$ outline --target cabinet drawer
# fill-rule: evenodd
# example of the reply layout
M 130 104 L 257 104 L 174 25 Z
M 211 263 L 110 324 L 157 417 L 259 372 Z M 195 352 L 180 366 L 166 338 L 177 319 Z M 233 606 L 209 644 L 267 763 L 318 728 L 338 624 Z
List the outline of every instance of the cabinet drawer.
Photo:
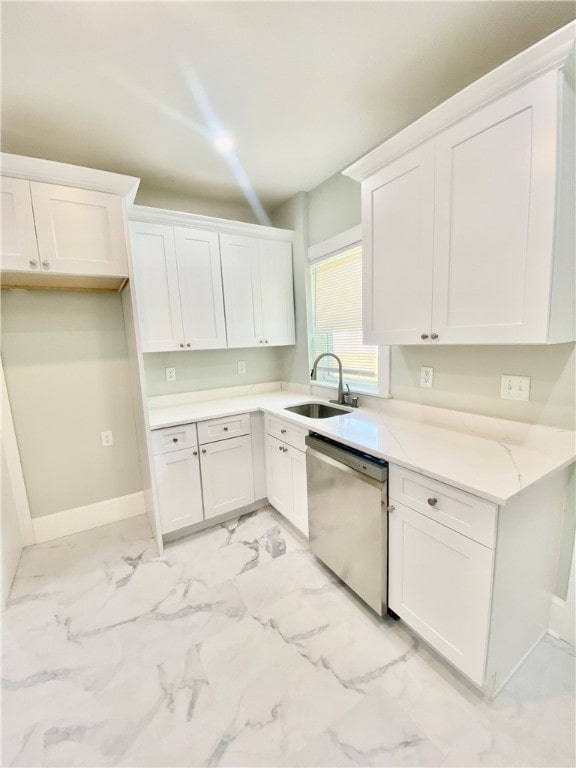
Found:
M 169 452 L 197 446 L 196 424 L 188 424 L 152 431 L 152 438 L 153 454 L 157 455 Z
M 265 415 L 265 425 L 266 433 L 302 451 L 306 451 L 305 438 L 308 433 L 307 430 L 297 427 L 288 422 L 273 416 Z
M 198 435 L 200 444 L 210 443 L 224 439 L 250 434 L 250 414 L 240 414 L 240 415 L 204 421 L 198 423 Z
M 391 464 L 389 472 L 389 492 L 390 500 L 402 503 L 436 521 L 490 548 L 494 549 L 497 517 L 497 505 L 443 483 Z

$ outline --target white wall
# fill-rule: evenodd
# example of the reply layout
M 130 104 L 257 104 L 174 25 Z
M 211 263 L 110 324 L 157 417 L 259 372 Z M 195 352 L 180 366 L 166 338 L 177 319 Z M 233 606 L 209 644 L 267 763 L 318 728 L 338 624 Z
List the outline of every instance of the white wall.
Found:
M 2 328 L 1 335 L 4 369 L 32 517 L 38 517 L 141 491 L 141 483 L 121 299 L 120 294 L 106 293 L 47 291 L 2 291 Z M 114 447 L 102 448 L 100 432 L 112 429 L 114 436 Z

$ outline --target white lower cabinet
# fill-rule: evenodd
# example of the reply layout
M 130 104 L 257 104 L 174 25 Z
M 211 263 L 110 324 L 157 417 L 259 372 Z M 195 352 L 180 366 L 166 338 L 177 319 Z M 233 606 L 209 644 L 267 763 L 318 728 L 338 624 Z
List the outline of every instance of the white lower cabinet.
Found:
M 308 536 L 307 485 L 305 452 L 297 449 L 268 434 L 265 439 L 266 447 L 266 473 L 267 495 L 270 503 L 306 536 Z
M 162 534 L 167 534 L 247 506 L 255 501 L 254 479 L 250 419 L 247 414 L 226 419 L 216 419 L 196 424 L 181 425 L 154 431 L 151 442 L 154 455 L 154 469 Z M 245 432 L 245 434 L 226 438 L 227 433 Z M 224 439 L 219 439 L 220 433 Z
M 248 505 L 254 502 L 254 488 L 251 439 L 249 435 L 223 440 L 201 446 L 201 460 L 204 506 L 205 519 L 220 515 Z
M 483 685 L 489 628 L 494 550 L 487 547 L 393 500 L 389 520 L 389 604 L 391 609 L 438 651 L 478 685 Z
M 403 621 L 490 697 L 494 697 L 530 652 L 548 632 L 551 603 L 555 588 L 560 536 L 570 469 L 555 473 L 533 484 L 501 505 L 413 471 L 391 464 L 389 468 L 389 606 Z
M 197 447 L 163 453 L 154 457 L 154 462 L 162 533 L 169 533 L 200 522 L 204 519 L 200 473 L 200 462 Z

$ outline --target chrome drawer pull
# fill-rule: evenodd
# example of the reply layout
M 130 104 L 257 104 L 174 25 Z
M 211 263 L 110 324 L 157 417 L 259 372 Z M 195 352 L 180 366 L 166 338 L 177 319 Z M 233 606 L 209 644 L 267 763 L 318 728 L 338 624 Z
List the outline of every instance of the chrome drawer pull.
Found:
M 433 507 L 436 505 L 438 500 L 437 499 L 432 497 L 433 498 L 428 498 L 427 501 L 430 506 Z

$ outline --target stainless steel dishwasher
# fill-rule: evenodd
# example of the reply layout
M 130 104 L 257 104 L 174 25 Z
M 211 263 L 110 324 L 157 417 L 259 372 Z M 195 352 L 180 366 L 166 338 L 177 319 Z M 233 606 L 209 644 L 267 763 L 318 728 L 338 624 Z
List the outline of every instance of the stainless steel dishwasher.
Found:
M 306 456 L 310 545 L 311 551 L 375 611 L 382 616 L 387 610 L 387 554 L 388 520 L 387 516 L 388 470 L 387 462 L 311 432 L 306 438 L 307 450 Z

